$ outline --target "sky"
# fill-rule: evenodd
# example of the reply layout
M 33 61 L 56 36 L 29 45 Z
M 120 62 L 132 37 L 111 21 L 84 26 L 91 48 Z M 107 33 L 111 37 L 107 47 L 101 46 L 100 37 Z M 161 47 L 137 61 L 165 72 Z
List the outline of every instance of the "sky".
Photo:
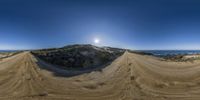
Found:
M 60 47 L 71 44 L 93 44 L 99 46 L 108 46 L 138 50 L 172 50 L 200 49 L 200 0 L 0 0 L 0 50 L 17 49 L 34 49 L 47 48 Z M 94 42 L 98 40 L 98 43 Z

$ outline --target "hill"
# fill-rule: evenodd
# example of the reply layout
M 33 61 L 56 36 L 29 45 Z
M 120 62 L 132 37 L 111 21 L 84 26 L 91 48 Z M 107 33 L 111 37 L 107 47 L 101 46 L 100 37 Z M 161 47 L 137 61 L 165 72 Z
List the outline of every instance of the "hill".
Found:
M 65 46 L 61 48 L 59 48 L 45 49 L 32 51 L 32 55 L 33 54 L 45 61 L 46 61 L 52 64 L 60 66 L 61 68 L 68 69 L 85 69 L 100 66 L 105 64 L 113 60 L 122 55 L 125 51 L 125 49 L 114 48 L 108 47 L 99 47 L 88 44 L 82 45 L 80 45 L 76 44 L 78 45 L 73 45 Z

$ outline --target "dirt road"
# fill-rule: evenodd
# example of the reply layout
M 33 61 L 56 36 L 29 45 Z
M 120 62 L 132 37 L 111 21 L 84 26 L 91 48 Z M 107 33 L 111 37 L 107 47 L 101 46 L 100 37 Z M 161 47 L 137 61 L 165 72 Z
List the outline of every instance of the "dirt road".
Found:
M 134 54 L 126 52 L 126 53 L 101 70 L 89 72 L 71 77 L 66 77 L 62 75 L 69 72 L 63 70 L 57 69 L 53 66 L 46 63 L 38 59 L 28 52 L 24 52 L 14 56 L 4 59 L 0 62 L 0 100 L 200 100 L 200 62 L 196 62 L 192 63 L 188 62 L 184 62 L 180 63 L 176 62 L 167 62 L 161 61 L 153 57 Z

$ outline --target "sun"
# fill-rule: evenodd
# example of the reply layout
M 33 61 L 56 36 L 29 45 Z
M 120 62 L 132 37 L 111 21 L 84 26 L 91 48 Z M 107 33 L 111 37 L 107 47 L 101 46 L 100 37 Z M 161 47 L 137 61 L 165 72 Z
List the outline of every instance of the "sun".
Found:
M 100 40 L 97 38 L 95 38 L 94 41 L 95 44 L 99 44 Z

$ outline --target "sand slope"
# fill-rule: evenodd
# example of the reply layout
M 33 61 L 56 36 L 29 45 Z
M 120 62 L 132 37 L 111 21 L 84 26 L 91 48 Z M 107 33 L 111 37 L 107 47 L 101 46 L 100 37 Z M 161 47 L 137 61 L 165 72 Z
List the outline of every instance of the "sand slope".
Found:
M 66 71 L 56 69 L 52 66 L 45 63 L 39 60 L 28 52 L 25 52 L 0 61 L 0 100 L 39 100 L 200 100 L 200 62 L 190 63 L 186 63 L 168 62 L 160 61 L 155 58 L 148 56 L 143 56 L 126 52 L 126 53 L 114 61 L 109 65 L 103 69 L 98 71 L 94 71 L 71 77 L 62 77 L 62 74 Z M 49 69 L 54 70 L 56 71 L 49 71 Z M 59 73 L 61 74 L 59 77 Z

